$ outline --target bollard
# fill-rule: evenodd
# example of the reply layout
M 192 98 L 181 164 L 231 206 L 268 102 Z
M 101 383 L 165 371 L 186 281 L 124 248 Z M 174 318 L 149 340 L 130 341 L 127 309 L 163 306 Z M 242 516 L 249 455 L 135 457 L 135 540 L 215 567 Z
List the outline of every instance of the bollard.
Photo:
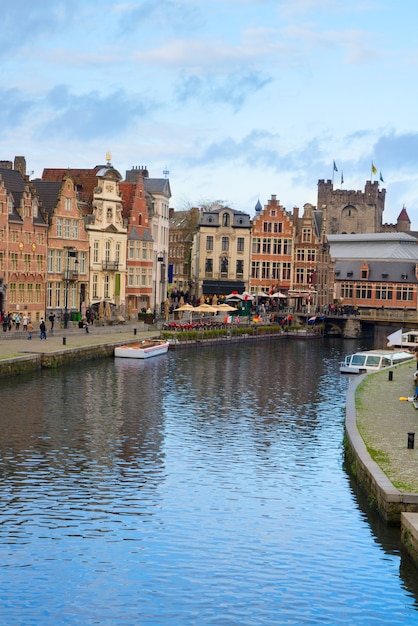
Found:
M 137 336 L 137 330 L 135 327 L 133 331 L 135 336 L 136 334 Z
M 389 371 L 388 374 L 388 379 L 389 381 L 393 381 L 393 371 Z
M 414 440 L 415 432 L 408 432 L 408 437 L 407 448 L 410 449 L 414 449 Z
M 63 345 L 66 345 L 66 337 L 63 337 L 62 342 Z

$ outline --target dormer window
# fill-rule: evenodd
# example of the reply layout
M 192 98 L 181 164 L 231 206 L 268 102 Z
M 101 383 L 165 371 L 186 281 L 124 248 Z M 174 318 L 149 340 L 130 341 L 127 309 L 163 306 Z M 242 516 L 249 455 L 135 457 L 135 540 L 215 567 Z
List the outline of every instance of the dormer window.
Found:
M 369 265 L 368 267 L 367 263 L 363 263 L 363 264 L 360 271 L 360 278 L 363 280 L 367 280 L 369 277 Z
M 225 227 L 229 227 L 230 223 L 230 217 L 229 213 L 224 213 L 222 216 L 222 225 Z
M 407 274 L 403 273 L 401 276 L 403 280 L 407 280 L 408 276 Z

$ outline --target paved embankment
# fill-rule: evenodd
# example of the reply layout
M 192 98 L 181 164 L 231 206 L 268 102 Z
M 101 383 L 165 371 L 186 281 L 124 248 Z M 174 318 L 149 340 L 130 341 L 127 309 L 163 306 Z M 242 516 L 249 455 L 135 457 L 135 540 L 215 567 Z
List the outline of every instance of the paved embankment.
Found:
M 84 360 L 112 356 L 114 347 L 126 343 L 130 343 L 147 338 L 159 336 L 160 332 L 158 329 L 149 329 L 142 324 L 132 324 L 110 327 L 93 327 L 88 334 L 81 328 L 57 329 L 47 333 L 47 340 L 40 340 L 38 332 L 34 332 L 31 340 L 28 341 L 26 332 L 13 330 L 4 334 L 0 334 L 0 376 L 3 376 L 51 367 L 56 367 L 61 364 L 79 359 Z
M 412 402 L 399 400 L 414 395 L 413 375 L 417 365 L 412 361 L 387 370 L 359 377 L 352 377 L 347 394 L 346 423 L 346 452 L 351 468 L 357 479 L 368 495 L 370 503 L 376 506 L 381 516 L 390 524 L 401 524 L 401 535 L 405 545 L 416 561 L 418 556 L 418 412 Z M 417 435 L 414 447 L 411 448 L 411 433 Z

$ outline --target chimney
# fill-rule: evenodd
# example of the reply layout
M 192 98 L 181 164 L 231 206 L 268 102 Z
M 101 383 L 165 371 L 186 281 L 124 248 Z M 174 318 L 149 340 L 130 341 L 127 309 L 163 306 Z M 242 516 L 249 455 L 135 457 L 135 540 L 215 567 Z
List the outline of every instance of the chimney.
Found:
M 23 178 L 26 178 L 26 160 L 24 156 L 15 156 L 14 163 L 14 170 L 16 170 L 20 172 Z

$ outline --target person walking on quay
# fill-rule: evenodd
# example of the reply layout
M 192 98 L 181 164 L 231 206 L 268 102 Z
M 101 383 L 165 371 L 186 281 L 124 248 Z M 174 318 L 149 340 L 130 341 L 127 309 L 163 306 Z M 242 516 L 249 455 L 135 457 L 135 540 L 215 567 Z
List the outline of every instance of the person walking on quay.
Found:
M 30 320 L 28 314 L 24 314 L 22 322 L 23 322 L 23 331 L 27 331 L 27 327 Z
M 3 314 L 2 323 L 4 333 L 5 332 L 7 332 L 8 326 L 8 316 L 5 314 Z
M 41 318 L 40 329 L 40 339 L 47 339 L 46 330 L 46 325 L 43 319 L 44 318 Z
M 32 334 L 34 329 L 33 325 L 30 320 L 29 320 L 26 327 L 28 335 L 28 340 L 31 340 L 32 338 Z
M 55 319 L 55 314 L 53 313 L 51 313 L 48 319 L 49 319 L 51 325 L 50 330 L 53 331 Z
M 17 330 L 21 329 L 20 328 L 21 317 L 19 313 L 18 312 L 15 316 L 15 329 Z

